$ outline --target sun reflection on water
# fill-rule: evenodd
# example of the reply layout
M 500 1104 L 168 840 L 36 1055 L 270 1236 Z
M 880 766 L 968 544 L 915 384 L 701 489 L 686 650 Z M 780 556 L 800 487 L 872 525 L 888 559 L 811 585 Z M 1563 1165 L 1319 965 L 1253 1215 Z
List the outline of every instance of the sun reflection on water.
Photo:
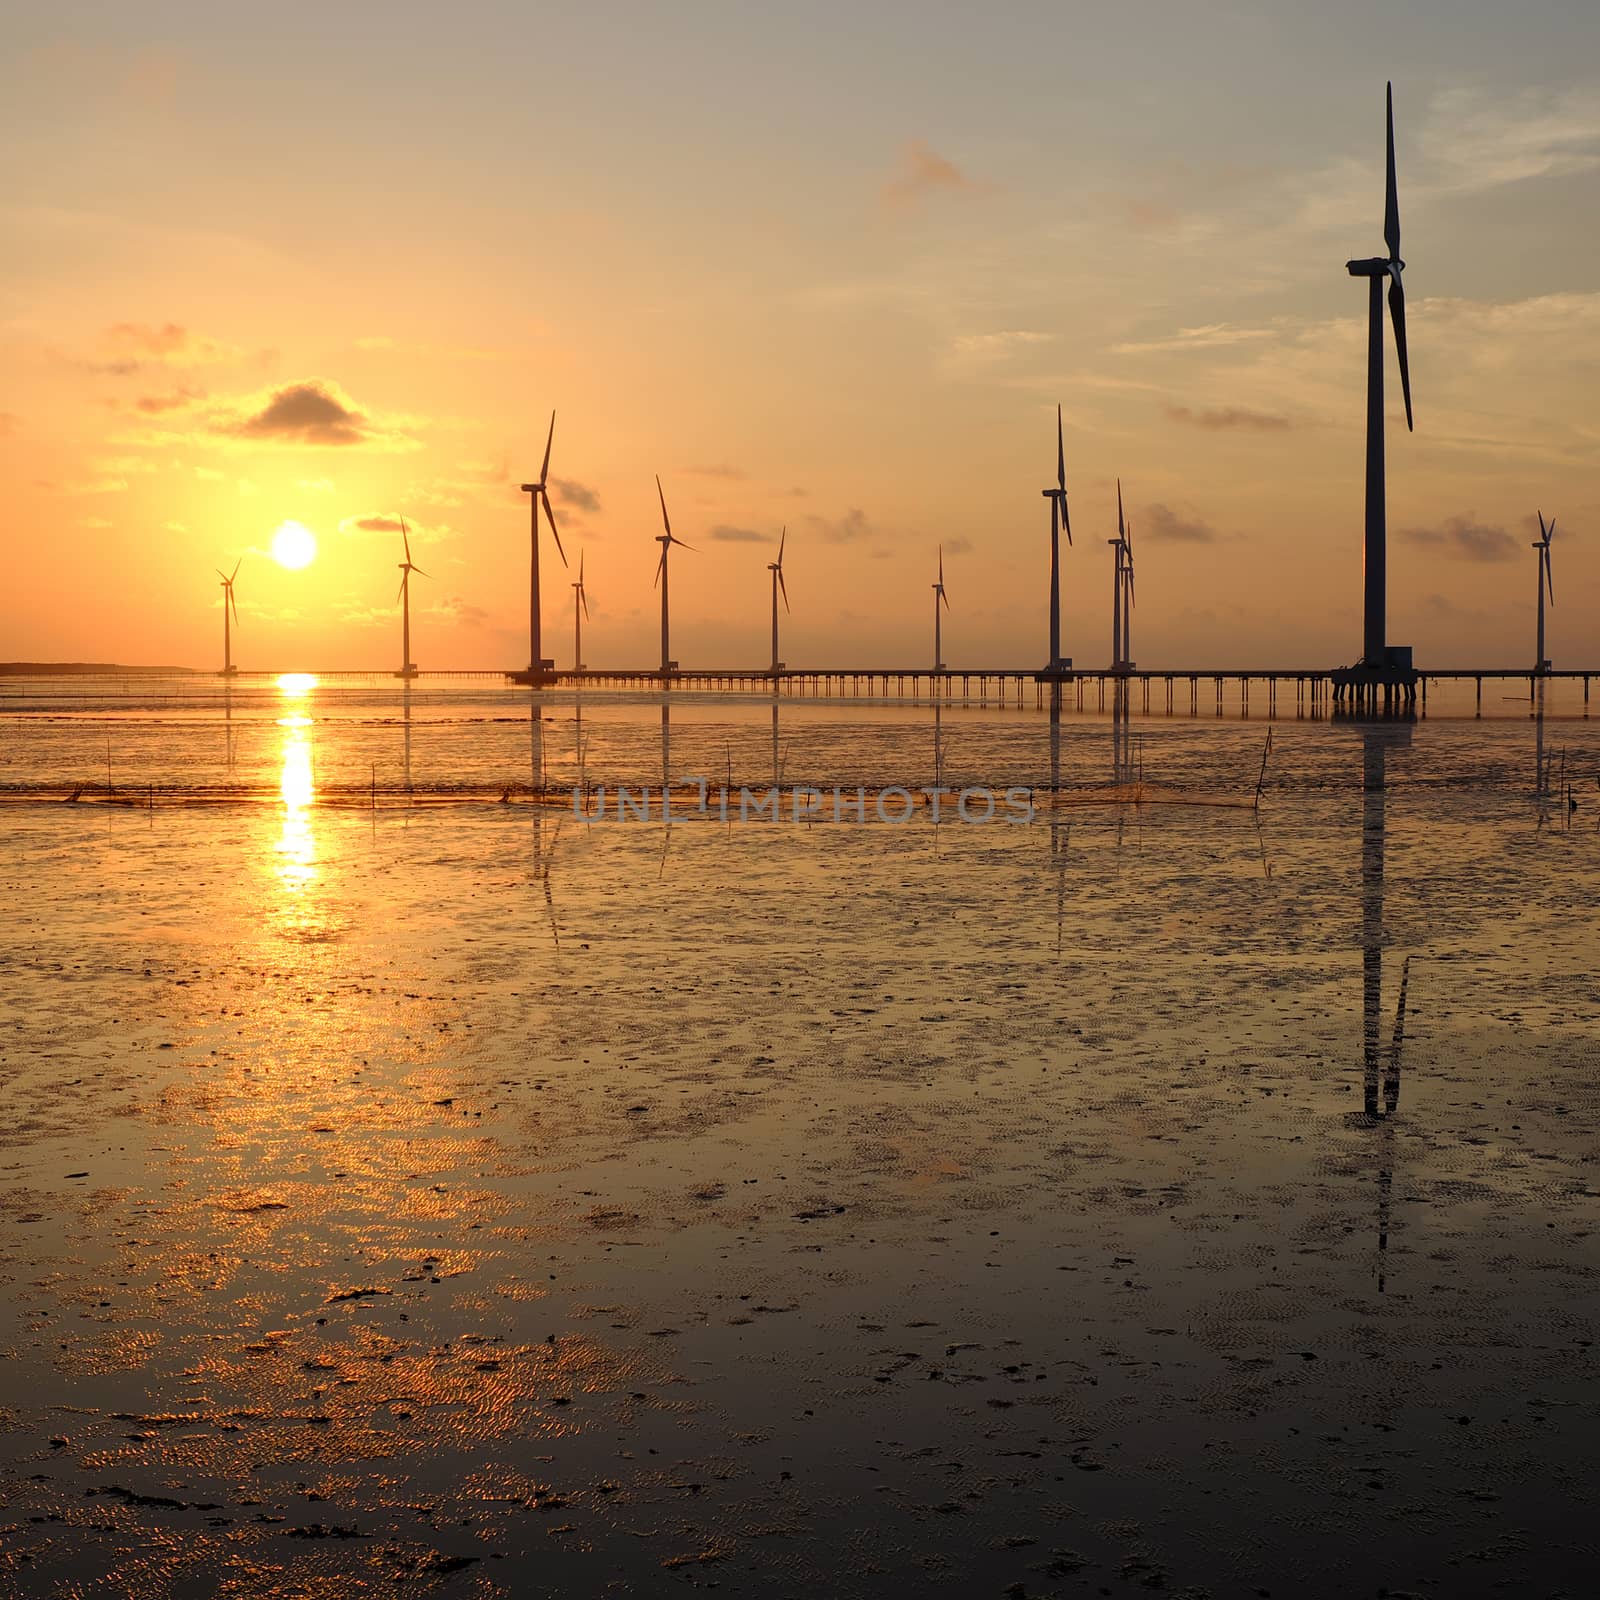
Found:
M 309 733 L 313 719 L 293 708 L 277 721 L 283 732 L 280 790 L 284 805 L 283 830 L 276 846 L 279 878 L 288 889 L 299 889 L 316 877 L 316 849 L 310 823 L 310 811 L 315 799 L 314 763 Z M 291 703 L 304 697 L 316 683 L 310 674 L 287 674 L 279 679 L 279 688 Z

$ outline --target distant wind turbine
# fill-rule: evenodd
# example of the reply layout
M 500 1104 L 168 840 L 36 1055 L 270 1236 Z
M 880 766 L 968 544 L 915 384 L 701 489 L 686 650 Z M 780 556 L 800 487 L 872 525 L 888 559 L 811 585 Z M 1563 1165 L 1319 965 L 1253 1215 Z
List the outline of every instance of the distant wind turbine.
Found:
M 1553 587 L 1551 581 L 1551 563 L 1550 546 L 1555 530 L 1554 518 L 1546 525 L 1541 512 L 1537 513 L 1542 537 L 1531 546 L 1538 552 L 1538 595 L 1536 671 L 1542 674 L 1550 671 L 1550 663 L 1545 656 L 1545 607 L 1547 592 L 1553 606 Z
M 1133 603 L 1133 565 L 1131 545 L 1131 525 L 1125 521 L 1120 480 L 1118 478 L 1118 536 L 1106 542 L 1114 549 L 1113 628 L 1113 648 L 1112 671 L 1125 671 L 1131 669 L 1130 635 L 1131 631 L 1129 614 Z
M 660 480 L 658 474 L 656 478 L 663 519 L 664 533 L 655 537 L 662 547 L 654 582 L 661 590 L 661 673 L 666 675 L 675 670 L 677 665 L 670 659 L 669 632 L 669 579 L 668 556 L 671 546 L 675 544 L 691 550 L 695 548 L 675 536 L 672 532 Z
M 231 623 L 237 621 L 236 602 L 234 596 L 234 582 L 242 561 L 242 557 L 237 560 L 232 575 L 226 574 L 216 568 L 224 593 L 224 634 L 225 656 L 224 676 L 232 676 L 237 673 L 231 658 Z
M 1383 290 L 1385 283 L 1399 366 L 1408 430 L 1413 428 L 1406 329 L 1395 157 L 1392 82 L 1386 92 L 1386 185 L 1384 231 L 1387 256 L 1347 261 L 1348 274 L 1369 279 L 1369 300 L 1363 638 L 1362 666 L 1370 672 L 1392 675 L 1365 682 L 1383 681 L 1387 690 L 1398 682 L 1409 690 L 1413 681 L 1409 673 L 1402 679 L 1392 674 L 1409 669 L 1408 651 L 1391 651 L 1386 639 L 1386 495 L 1385 474 Z
M 581 622 L 589 617 L 584 579 L 584 554 L 580 551 L 580 563 L 578 579 L 572 586 L 574 593 L 574 623 L 575 631 L 574 670 L 580 672 L 585 670 L 581 645 Z
M 1047 671 L 1056 672 L 1062 669 L 1060 642 L 1060 578 L 1059 535 L 1064 530 L 1070 547 L 1072 543 L 1065 477 L 1061 409 L 1058 404 L 1058 470 L 1056 487 L 1043 489 L 1041 494 L 1051 502 L 1049 653 Z
M 531 494 L 530 595 L 530 652 L 529 673 L 536 678 L 553 669 L 553 662 L 547 662 L 542 655 L 539 550 L 539 510 L 542 503 L 563 567 L 568 566 L 547 492 L 547 483 L 555 417 L 553 409 L 540 476 L 536 482 L 521 484 L 521 491 Z
M 932 586 L 935 598 L 934 611 L 935 656 L 934 669 L 938 673 L 945 670 L 942 658 L 941 617 L 941 603 L 946 611 L 950 608 L 945 588 L 942 558 L 942 542 L 939 547 L 938 568 L 938 579 Z
M 771 672 L 775 675 L 782 670 L 783 664 L 779 658 L 779 637 L 778 606 L 779 594 L 781 589 L 785 612 L 790 610 L 783 573 L 783 557 L 786 538 L 786 524 L 780 535 L 780 546 L 776 561 L 768 564 L 768 570 L 772 574 L 771 623 L 772 655 Z
M 413 572 L 426 577 L 426 573 L 413 563 L 410 555 L 408 531 L 403 515 L 401 520 L 405 560 L 400 565 L 401 579 L 398 597 L 402 607 L 403 659 L 402 670 L 396 675 L 408 679 L 417 676 L 417 669 L 411 659 L 409 608 L 409 578 Z

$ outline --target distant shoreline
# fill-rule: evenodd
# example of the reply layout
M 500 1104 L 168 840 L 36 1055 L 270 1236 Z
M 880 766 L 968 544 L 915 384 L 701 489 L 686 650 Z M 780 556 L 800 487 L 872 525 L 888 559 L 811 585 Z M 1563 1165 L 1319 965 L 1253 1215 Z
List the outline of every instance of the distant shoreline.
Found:
M 22 676 L 37 677 L 117 674 L 123 676 L 162 676 L 195 675 L 200 669 L 171 666 L 128 666 L 110 663 L 58 662 L 0 662 L 0 676 Z

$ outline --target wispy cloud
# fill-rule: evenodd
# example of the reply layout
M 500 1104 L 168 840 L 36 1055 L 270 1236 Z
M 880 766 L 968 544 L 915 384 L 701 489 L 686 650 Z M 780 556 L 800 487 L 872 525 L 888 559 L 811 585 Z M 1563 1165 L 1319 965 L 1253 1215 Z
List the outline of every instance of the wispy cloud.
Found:
M 1514 559 L 1519 554 L 1519 540 L 1504 527 L 1478 522 L 1469 514 L 1447 518 L 1440 526 L 1401 529 L 1401 537 L 1415 543 L 1440 549 L 1450 556 L 1475 562 L 1496 562 Z
M 848 509 L 842 516 L 834 518 L 813 514 L 808 515 L 807 522 L 827 543 L 852 543 L 868 537 L 873 530 L 864 512 L 858 507 Z
M 726 542 L 756 543 L 767 541 L 771 536 L 754 529 L 723 524 L 711 528 L 708 535 L 709 539 Z
M 724 464 L 691 465 L 680 469 L 686 474 L 701 477 L 733 481 L 743 481 L 747 475 L 743 470 Z
M 152 324 L 121 322 L 108 327 L 100 336 L 100 358 L 89 363 L 91 370 L 112 376 L 124 376 L 154 368 L 174 368 L 216 364 L 238 359 L 242 353 L 236 348 L 206 336 L 200 335 L 175 322 Z
M 1512 93 L 1476 87 L 1457 87 L 1441 91 L 1432 98 L 1418 139 L 1443 188 L 1477 190 L 1535 178 L 1565 176 L 1600 169 L 1600 88 L 1586 86 L 1560 91 L 1531 88 Z
M 1291 425 L 1287 416 L 1239 407 L 1194 410 L 1185 406 L 1167 406 L 1166 413 L 1171 420 L 1209 430 L 1239 430 L 1265 432 L 1287 430 Z
M 980 187 L 965 176 L 955 164 L 932 149 L 923 139 L 913 139 L 904 146 L 895 172 L 882 188 L 881 199 L 887 207 L 899 209 L 912 205 L 933 193 L 972 191 Z
M 1248 343 L 1273 338 L 1276 330 L 1270 328 L 1248 327 L 1219 323 L 1179 329 L 1173 336 L 1152 340 L 1120 343 L 1112 347 L 1114 353 L 1122 354 L 1209 349 Z
M 1218 537 L 1216 529 L 1193 514 L 1178 511 L 1164 503 L 1156 502 L 1145 508 L 1141 516 L 1141 534 L 1150 541 L 1180 543 L 1213 543 Z
M 565 508 L 569 507 L 577 512 L 598 513 L 601 508 L 600 497 L 597 490 L 577 480 L 552 478 L 549 483 L 557 499 Z

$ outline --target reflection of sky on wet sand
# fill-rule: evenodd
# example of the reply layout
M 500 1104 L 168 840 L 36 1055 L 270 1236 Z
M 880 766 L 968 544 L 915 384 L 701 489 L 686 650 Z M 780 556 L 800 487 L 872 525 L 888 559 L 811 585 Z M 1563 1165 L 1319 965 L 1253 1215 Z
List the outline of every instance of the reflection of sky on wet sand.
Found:
M 1363 740 L 1329 728 L 1315 758 L 1346 785 L 1283 793 L 1262 814 L 1147 811 L 1135 828 L 1094 807 L 1047 826 L 931 829 L 676 826 L 664 874 L 661 829 L 546 822 L 505 807 L 365 813 L 313 804 L 310 731 L 283 702 L 274 806 L 113 819 L 92 854 L 71 807 L 18 812 L 3 858 L 26 916 L 4 999 L 10 1087 L 0 1239 L 21 1264 L 0 1327 L 16 1375 L 0 1447 L 20 1519 L 29 1576 L 92 1594 L 379 1592 L 437 1577 L 470 1594 L 528 1593 L 526 1574 L 572 1594 L 693 1577 L 740 1589 L 916 1594 L 936 1569 L 954 1592 L 1104 1588 L 1284 1592 L 1461 1586 L 1461 1570 L 1515 1582 L 1513 1543 L 1560 1553 L 1577 1509 L 1593 1370 L 1583 1305 L 1600 1231 L 1586 1165 L 1595 1127 L 1594 831 L 1541 830 L 1527 794 L 1415 781 L 1450 764 L 1424 728 L 1385 755 L 1386 805 L 1363 787 Z M 1362 1113 L 1371 1038 L 1386 1048 L 1402 962 L 1411 959 L 1403 1093 L 1376 1125 Z M 1505 765 L 1531 768 L 1532 729 L 1506 729 Z M 1371 1509 L 1386 1537 L 1350 1539 L 1352 1507 Z M 1242 729 L 1237 763 L 1254 775 L 1260 740 Z M 651 707 L 640 748 L 659 760 L 660 718 Z M 930 712 L 906 742 L 932 763 Z M 966 761 L 960 724 L 939 759 Z

